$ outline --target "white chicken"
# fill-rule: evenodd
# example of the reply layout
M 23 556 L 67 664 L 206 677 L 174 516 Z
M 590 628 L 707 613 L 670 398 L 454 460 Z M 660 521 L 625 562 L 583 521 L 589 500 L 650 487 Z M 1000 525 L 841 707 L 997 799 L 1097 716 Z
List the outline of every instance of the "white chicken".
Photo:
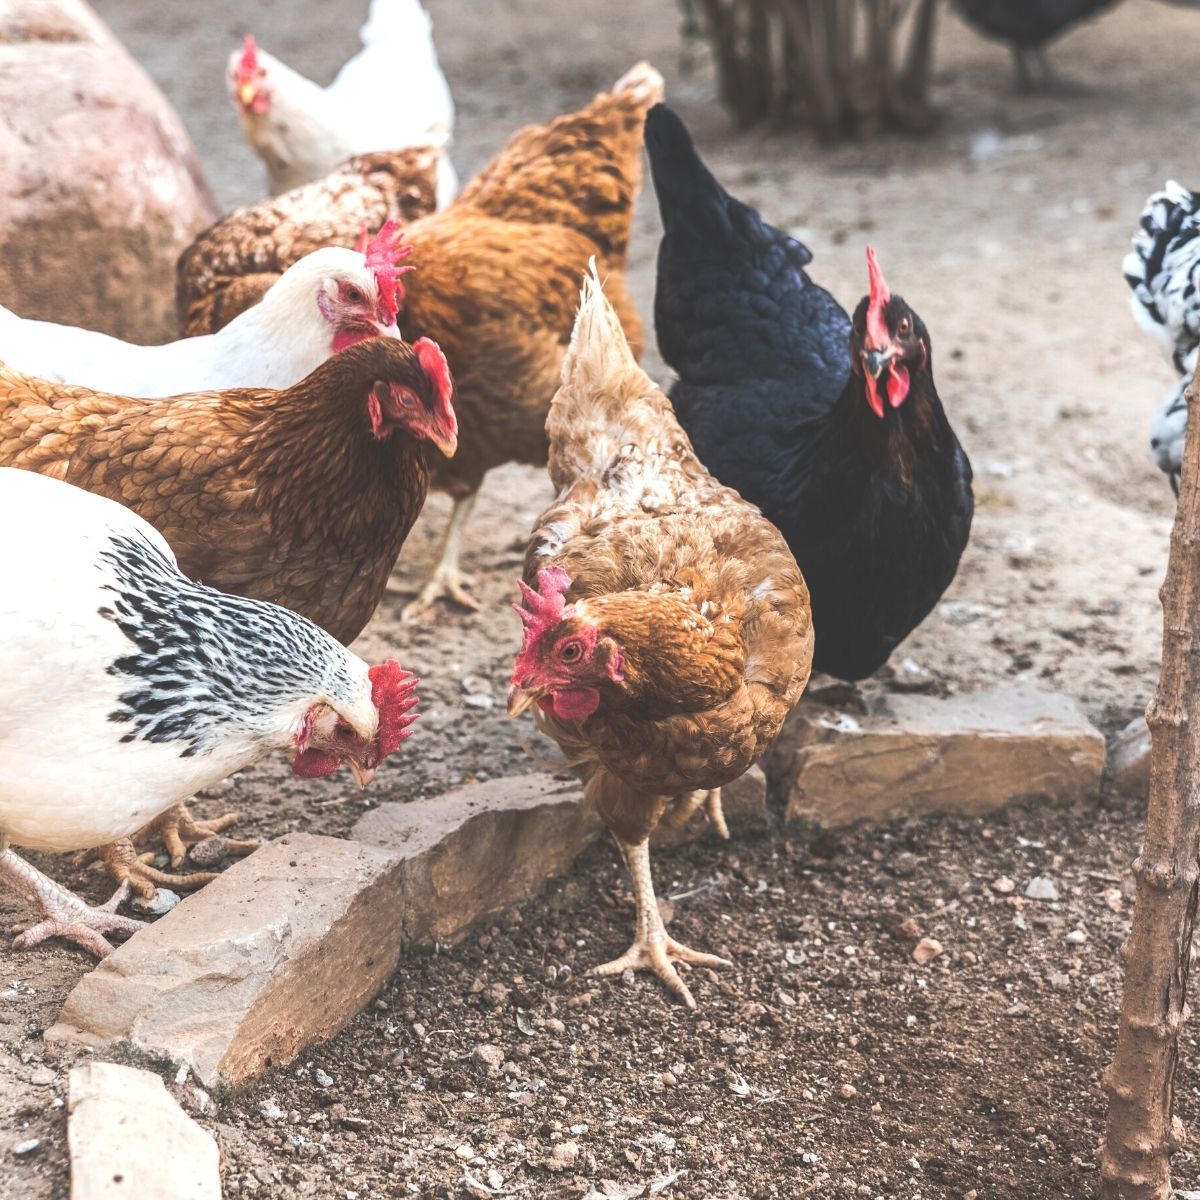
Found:
M 418 0 L 372 0 L 367 22 L 360 31 L 362 48 L 324 89 L 260 48 L 248 34 L 241 50 L 230 55 L 227 77 L 230 93 L 239 110 L 245 139 L 267 169 L 271 194 L 279 194 L 326 175 L 351 155 L 431 144 L 446 147 L 454 127 L 454 107 L 450 90 L 439 64 L 429 17 Z M 439 164 L 438 207 L 445 207 L 457 192 L 457 177 L 444 153 Z
M 1184 393 L 1193 376 L 1200 353 L 1200 195 L 1171 180 L 1164 189 L 1148 198 L 1132 248 L 1123 261 L 1123 273 L 1132 291 L 1131 307 L 1135 321 L 1156 341 L 1180 378 L 1161 404 L 1151 430 L 1151 450 L 1160 468 L 1167 474 L 1177 492 L 1187 414 Z
M 292 265 L 259 301 L 215 334 L 186 338 L 159 346 L 138 346 L 92 330 L 23 318 L 0 306 L 0 362 L 23 374 L 121 395 L 151 397 L 243 387 L 285 389 L 294 386 L 339 349 L 376 336 L 398 338 L 396 279 L 407 267 L 397 265 L 413 248 L 401 245 L 398 228 L 389 221 L 370 242 L 363 239 L 360 249 L 329 247 L 312 252 Z
M 364 787 L 380 763 L 409 736 L 417 681 L 392 660 L 370 668 L 319 627 L 281 606 L 228 595 L 190 581 L 178 571 L 169 545 L 150 524 L 113 501 L 35 473 L 0 467 L 0 505 L 8 516 L 0 527 L 0 722 L 0 878 L 40 907 L 44 919 L 15 939 L 21 949 L 53 936 L 66 937 L 101 957 L 111 949 L 104 932 L 132 932 L 140 923 L 115 914 L 128 883 L 105 905 L 92 908 L 12 852 L 9 844 L 60 851 L 97 846 L 128 835 L 172 806 L 276 750 L 291 753 L 293 771 L 306 778 L 332 774 L 344 762 Z

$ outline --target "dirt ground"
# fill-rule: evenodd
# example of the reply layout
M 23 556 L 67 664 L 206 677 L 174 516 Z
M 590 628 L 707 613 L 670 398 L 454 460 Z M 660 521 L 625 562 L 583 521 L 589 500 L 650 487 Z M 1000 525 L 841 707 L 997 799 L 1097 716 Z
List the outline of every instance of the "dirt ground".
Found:
M 683 939 L 734 958 L 734 970 L 693 977 L 699 1012 L 674 1007 L 654 981 L 589 981 L 585 968 L 624 950 L 631 926 L 630 894 L 607 844 L 592 849 L 569 878 L 495 927 L 446 952 L 407 960 L 377 1002 L 335 1041 L 240 1093 L 200 1101 L 189 1085 L 175 1091 L 220 1138 L 226 1195 L 337 1198 L 511 1194 L 529 1196 L 1019 1198 L 1090 1197 L 1104 1107 L 1097 1081 L 1111 1049 L 1140 815 L 1135 801 L 1112 795 L 1083 810 L 1021 807 L 983 821 L 941 818 L 833 835 L 804 831 L 656 854 L 657 879 Z M 576 9 L 547 0 L 429 0 L 442 61 L 459 105 L 455 162 L 465 178 L 520 124 L 575 107 L 641 57 L 654 60 L 710 164 L 734 191 L 812 246 L 814 275 L 850 307 L 866 287 L 863 244 L 874 243 L 890 280 L 932 330 L 940 392 L 976 467 L 978 508 L 973 538 L 953 589 L 904 651 L 954 691 L 1024 679 L 1073 694 L 1108 734 L 1145 707 L 1156 677 L 1171 493 L 1146 452 L 1146 426 L 1171 373 L 1131 322 L 1119 264 L 1145 196 L 1169 177 L 1200 182 L 1198 153 L 1183 145 L 1200 97 L 1193 61 L 1200 17 L 1144 0 L 1133 0 L 1058 46 L 1056 64 L 1092 90 L 1081 100 L 1015 98 L 1006 54 L 947 17 L 940 33 L 936 95 L 945 120 L 935 137 L 826 148 L 802 134 L 736 134 L 718 105 L 706 55 L 679 39 L 680 10 L 669 0 L 615 0 Z M 200 812 L 242 811 L 244 835 L 269 838 L 294 829 L 343 834 L 369 803 L 434 794 L 460 782 L 528 770 L 533 726 L 508 722 L 501 702 L 518 630 L 508 610 L 526 531 L 550 492 L 541 472 L 510 467 L 491 476 L 470 530 L 466 566 L 478 572 L 482 615 L 443 611 L 426 628 L 402 628 L 398 611 L 429 566 L 448 504 L 434 497 L 403 555 L 395 584 L 357 648 L 367 658 L 393 652 L 424 678 L 421 733 L 367 794 L 292 778 L 281 761 L 247 772 L 199 802 Z M 95 6 L 176 103 L 226 206 L 258 198 L 262 181 L 223 92 L 223 59 L 243 31 L 315 77 L 326 80 L 352 49 L 364 2 L 213 0 L 203 6 L 99 0 Z M 88 962 L 71 948 L 0 957 L 0 1199 L 66 1198 L 65 1057 L 50 1054 L 39 1039 Z M 639 207 L 630 281 L 644 315 L 650 315 L 658 219 L 648 194 Z M 1178 1086 L 1181 1115 L 1194 1129 L 1200 1112 L 1191 1033 Z M 105 881 L 45 855 L 42 866 L 96 900 Z M 917 937 L 937 937 L 947 952 L 923 969 L 910 956 Z M 1025 884 L 1039 874 L 1055 880 L 1058 901 L 1023 900 Z M 1200 1162 L 1187 1150 L 1177 1159 L 1177 1185 L 1200 1188 Z M 0 923 L 27 921 L 22 905 L 2 894 Z

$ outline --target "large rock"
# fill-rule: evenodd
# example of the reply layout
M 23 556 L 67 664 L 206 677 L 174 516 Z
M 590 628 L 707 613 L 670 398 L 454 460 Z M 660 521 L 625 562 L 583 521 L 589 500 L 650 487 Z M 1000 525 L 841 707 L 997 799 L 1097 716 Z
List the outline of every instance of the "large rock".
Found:
M 82 0 L 0 0 L 0 302 L 23 316 L 86 326 L 137 342 L 157 342 L 174 336 L 174 263 L 180 251 L 218 215 L 184 127 L 159 90 Z
M 787 790 L 787 819 L 803 818 L 827 826 L 840 826 L 862 819 L 885 820 L 904 815 L 943 811 L 979 814 L 1020 799 L 1038 797 L 1077 801 L 1098 793 L 1105 759 L 1104 740 L 1071 698 L 1024 687 L 1003 687 L 948 699 L 914 695 L 890 695 L 881 699 L 878 710 L 864 716 L 802 703 L 790 718 L 772 755 L 772 776 L 781 778 Z
M 598 819 L 582 807 L 579 784 L 540 774 L 470 785 L 428 800 L 380 805 L 357 822 L 352 841 L 294 833 L 255 852 L 120 947 L 75 986 L 47 1040 L 102 1048 L 122 1044 L 190 1066 L 202 1083 L 244 1081 L 268 1066 L 288 1063 L 307 1045 L 334 1035 L 382 987 L 406 946 L 457 941 L 476 922 L 537 894 L 603 831 Z M 727 814 L 734 829 L 765 817 L 765 782 L 760 772 L 727 788 Z M 702 817 L 682 837 L 703 832 Z
M 402 922 L 406 859 L 401 855 L 341 839 L 291 833 L 255 852 L 117 949 L 76 985 L 46 1039 L 102 1047 L 124 1042 L 144 1052 L 188 1064 L 203 1083 L 242 1081 L 268 1066 L 289 1062 L 304 1046 L 333 1035 L 375 995 L 397 964 L 403 943 Z
M 128 1066 L 93 1061 L 70 1071 L 67 1132 L 71 1174 L 71 1200 L 127 1200 L 131 1197 L 159 1200 L 221 1200 L 218 1147 L 210 1134 L 195 1124 L 169 1095 L 158 1075 Z
M 385 803 L 367 813 L 352 829 L 352 839 L 404 853 L 410 864 L 405 885 L 403 920 L 406 939 L 413 942 L 451 944 L 460 939 L 473 923 L 536 895 L 549 881 L 569 869 L 577 856 L 601 831 L 600 821 L 582 807 L 579 784 L 540 774 L 469 784 L 437 797 L 406 803 Z

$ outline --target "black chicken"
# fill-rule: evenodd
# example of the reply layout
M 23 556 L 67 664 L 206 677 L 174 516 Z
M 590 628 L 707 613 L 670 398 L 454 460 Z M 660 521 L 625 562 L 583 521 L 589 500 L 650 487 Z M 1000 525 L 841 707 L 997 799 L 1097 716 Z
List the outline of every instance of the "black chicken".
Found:
M 870 250 L 870 295 L 861 301 L 852 323 L 834 299 L 805 274 L 811 252 L 724 191 L 702 163 L 680 118 L 660 103 L 646 117 L 646 144 L 665 230 L 659 252 L 655 320 L 661 355 L 680 377 L 669 392 L 677 414 L 708 470 L 762 509 L 783 533 L 805 576 L 813 601 L 816 669 L 852 681 L 873 673 L 932 609 L 956 573 L 974 515 L 970 465 L 949 423 L 934 386 L 929 335 L 921 319 L 898 297 L 892 297 Z
M 1118 0 L 951 0 L 955 8 L 966 21 L 983 34 L 1009 43 L 1013 51 L 1018 87 L 1022 90 L 1070 90 L 1071 86 L 1054 72 L 1045 56 L 1045 46 L 1070 27 L 1115 6 Z M 1179 7 L 1200 7 L 1200 0 L 1165 0 Z

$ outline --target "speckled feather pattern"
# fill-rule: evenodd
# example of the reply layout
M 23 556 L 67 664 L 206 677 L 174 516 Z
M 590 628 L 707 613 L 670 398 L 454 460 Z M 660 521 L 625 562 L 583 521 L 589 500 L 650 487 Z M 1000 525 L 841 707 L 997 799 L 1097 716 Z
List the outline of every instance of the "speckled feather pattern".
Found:
M 579 724 L 544 716 L 545 727 L 587 778 L 588 795 L 620 838 L 636 843 L 648 835 L 676 793 L 721 786 L 745 771 L 766 749 L 807 682 L 814 647 L 807 588 L 783 539 L 755 508 L 712 478 L 696 457 L 668 399 L 637 366 L 598 283 L 589 283 L 571 351 L 549 416 L 550 474 L 560 496 L 535 525 L 526 562 L 525 581 L 535 585 L 538 569 L 556 563 L 573 579 L 567 598 L 616 634 L 625 657 L 626 689 L 636 699 L 605 702 L 595 716 Z
M 608 290 L 637 354 L 643 346 L 642 329 L 622 276 L 631 228 L 633 203 L 641 183 L 642 126 L 646 110 L 662 96 L 661 77 L 642 63 L 581 111 L 520 130 L 447 209 L 410 223 L 404 238 L 415 247 L 397 322 L 405 338 L 430 337 L 443 348 L 455 380 L 460 443 L 453 461 L 436 456 L 432 464 L 434 485 L 460 498 L 477 489 L 487 471 L 510 460 L 538 465 L 546 461 L 545 417 L 555 391 L 576 308 L 579 278 L 591 256 L 599 257 Z M 306 194 L 321 205 L 317 211 L 295 209 L 287 227 L 289 240 L 302 227 L 306 251 L 327 236 L 337 244 L 354 244 L 361 224 L 361 206 L 351 185 L 345 193 L 324 195 L 316 184 L 244 211 L 201 236 L 180 261 L 179 292 L 187 332 L 207 332 L 236 315 L 235 302 L 251 304 L 274 279 L 260 267 L 274 256 L 273 272 L 284 269 L 298 249 L 270 233 L 282 203 L 293 213 L 292 198 Z M 220 288 L 228 292 L 218 307 L 208 303 Z M 238 290 L 253 274 L 254 288 Z M 337 178 L 352 179 L 350 164 Z
M 345 644 L 354 639 L 372 615 L 405 539 L 424 502 L 429 479 L 425 448 L 400 430 L 382 441 L 372 437 L 367 412 L 368 393 L 376 379 L 403 384 L 432 407 L 433 386 L 409 345 L 390 339 L 371 339 L 332 357 L 295 387 L 282 391 L 244 389 L 150 400 L 126 398 L 20 376 L 0 368 L 0 464 L 37 471 L 127 504 L 167 537 L 186 575 L 225 591 L 282 604 L 305 615 Z

